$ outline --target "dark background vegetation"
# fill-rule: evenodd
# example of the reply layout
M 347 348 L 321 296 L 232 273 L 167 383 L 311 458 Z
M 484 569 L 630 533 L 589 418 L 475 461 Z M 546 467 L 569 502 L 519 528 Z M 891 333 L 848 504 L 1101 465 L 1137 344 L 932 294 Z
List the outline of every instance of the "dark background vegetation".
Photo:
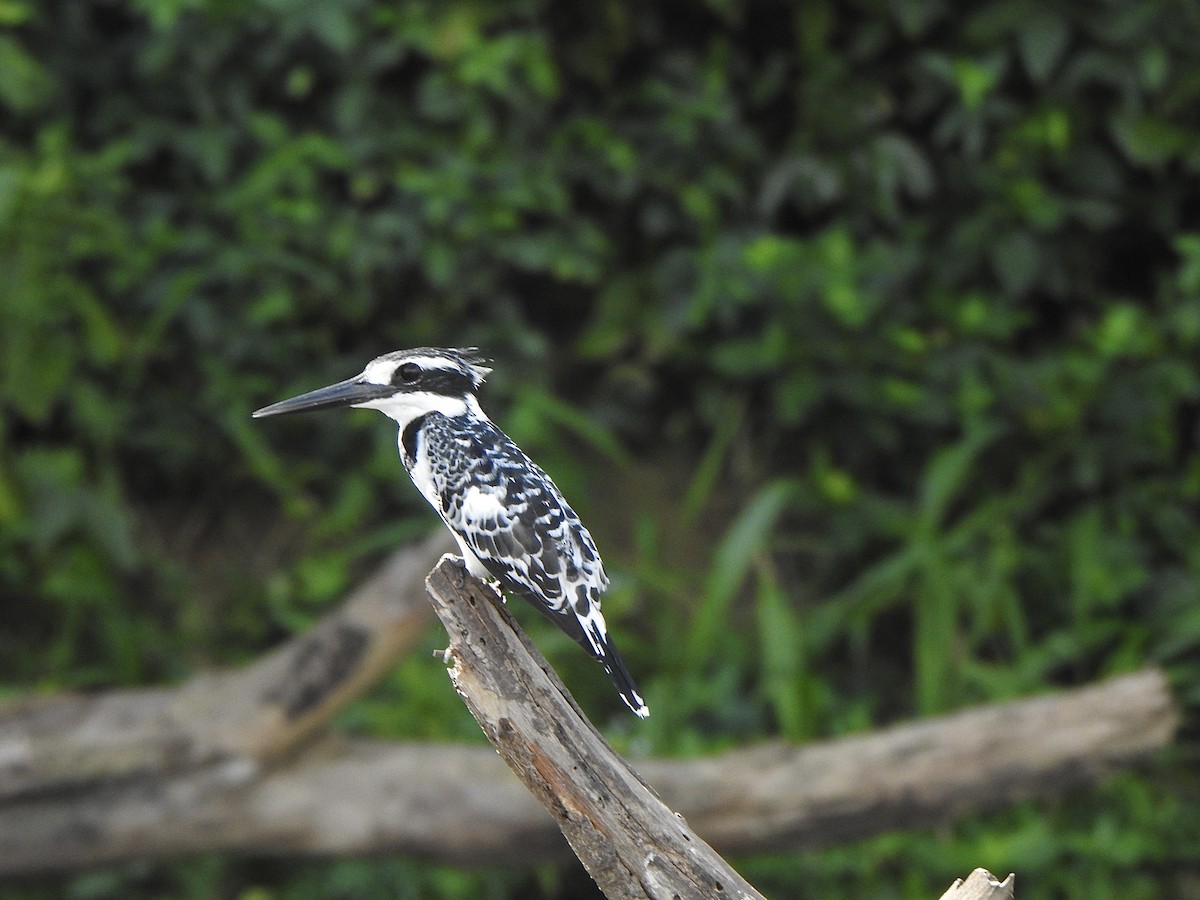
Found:
M 391 425 L 363 411 L 255 423 L 252 408 L 356 373 L 367 359 L 400 346 L 479 345 L 496 363 L 484 405 L 556 478 L 595 533 L 614 576 L 608 617 L 655 713 L 644 725 L 625 713 L 598 668 L 532 614 L 522 618 L 587 708 L 626 752 L 687 755 L 774 738 L 808 740 L 1074 684 L 1153 663 L 1166 665 L 1189 712 L 1200 699 L 1200 8 L 1193 2 L 859 0 L 855 2 L 376 2 L 372 0 L 0 0 L 0 696 L 170 683 L 201 669 L 247 661 L 314 620 L 388 551 L 436 524 L 400 471 Z M 940 834 L 893 835 L 836 851 L 734 861 L 772 897 L 933 897 L 976 864 L 1019 873 L 1021 898 L 1181 898 L 1200 894 L 1200 802 L 1194 718 L 1164 762 L 1081 795 L 972 819 Z M 12 897 L 575 897 L 577 872 L 453 871 L 402 860 L 305 863 L 209 858 L 9 886 Z M 481 741 L 440 667 L 422 652 L 345 716 L 341 728 L 381 736 Z

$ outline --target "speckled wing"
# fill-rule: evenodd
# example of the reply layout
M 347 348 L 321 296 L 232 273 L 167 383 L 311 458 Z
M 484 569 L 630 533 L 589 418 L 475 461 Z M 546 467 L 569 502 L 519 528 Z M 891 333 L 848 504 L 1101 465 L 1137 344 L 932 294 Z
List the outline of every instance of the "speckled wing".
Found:
M 472 417 L 448 417 L 432 413 L 421 427 L 422 450 L 433 489 L 426 494 L 449 527 L 454 531 L 505 589 L 526 599 L 604 665 L 626 703 L 642 716 L 646 707 L 608 637 L 599 598 L 609 583 L 593 539 L 550 478 L 489 420 Z
M 547 607 L 547 611 L 585 617 L 607 586 L 607 578 L 592 538 L 549 477 L 490 421 L 433 416 L 422 430 L 428 449 L 432 478 L 438 494 L 440 513 L 449 526 L 460 535 L 488 570 L 509 589 Z

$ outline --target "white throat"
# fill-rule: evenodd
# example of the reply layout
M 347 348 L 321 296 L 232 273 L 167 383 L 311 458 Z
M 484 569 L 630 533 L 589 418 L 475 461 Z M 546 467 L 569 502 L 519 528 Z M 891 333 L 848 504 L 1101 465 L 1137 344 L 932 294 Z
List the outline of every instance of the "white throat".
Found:
M 487 420 L 474 395 L 451 397 L 426 391 L 398 392 L 389 397 L 363 402 L 355 407 L 377 409 L 395 421 L 402 431 L 415 419 L 428 413 L 437 412 L 449 417 L 468 415 Z

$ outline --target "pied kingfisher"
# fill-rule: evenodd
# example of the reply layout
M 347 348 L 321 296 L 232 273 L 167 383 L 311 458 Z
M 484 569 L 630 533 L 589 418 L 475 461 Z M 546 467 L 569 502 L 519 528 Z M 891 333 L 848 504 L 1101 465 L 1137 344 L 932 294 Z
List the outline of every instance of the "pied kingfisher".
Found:
M 420 348 L 389 353 L 372 360 L 358 376 L 257 410 L 254 418 L 339 406 L 378 409 L 399 424 L 399 455 L 415 486 L 437 512 L 455 537 L 469 573 L 527 600 L 602 664 L 625 703 L 641 718 L 650 713 L 607 633 L 599 598 L 609 583 L 592 537 L 549 476 L 484 414 L 475 393 L 491 370 L 473 349 Z

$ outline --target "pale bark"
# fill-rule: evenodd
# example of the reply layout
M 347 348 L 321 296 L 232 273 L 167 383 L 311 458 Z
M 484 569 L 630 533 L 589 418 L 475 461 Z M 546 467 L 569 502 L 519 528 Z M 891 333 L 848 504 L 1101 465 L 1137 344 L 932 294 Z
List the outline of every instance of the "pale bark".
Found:
M 500 756 L 552 816 L 585 868 L 610 900 L 706 900 L 722 897 L 764 900 L 762 896 L 653 792 L 626 761 L 616 754 L 580 711 L 554 671 L 514 623 L 494 591 L 469 576 L 460 561 L 447 556 L 426 580 L 434 608 L 449 634 L 450 675 L 460 695 Z
M 1010 900 L 1014 895 L 1015 876 L 1011 874 L 1002 882 L 985 869 L 977 868 L 964 880 L 959 878 L 939 900 Z

